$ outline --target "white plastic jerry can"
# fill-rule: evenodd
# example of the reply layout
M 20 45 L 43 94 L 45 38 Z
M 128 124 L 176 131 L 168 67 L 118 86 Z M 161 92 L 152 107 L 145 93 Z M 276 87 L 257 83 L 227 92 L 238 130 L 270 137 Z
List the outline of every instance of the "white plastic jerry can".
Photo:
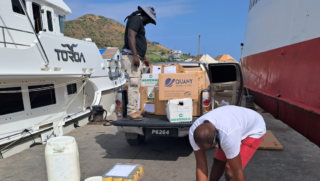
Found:
M 45 151 L 45 156 L 47 171 L 48 181 L 80 181 L 80 171 L 79 156 L 78 147 L 76 142 L 74 138 L 70 136 L 63 136 L 61 137 L 57 137 L 49 139 L 46 146 Z

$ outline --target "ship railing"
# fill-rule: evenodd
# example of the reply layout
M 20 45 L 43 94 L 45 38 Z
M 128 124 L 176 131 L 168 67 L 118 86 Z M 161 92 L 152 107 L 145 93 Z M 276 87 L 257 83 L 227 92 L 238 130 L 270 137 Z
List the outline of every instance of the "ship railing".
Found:
M 8 45 L 12 45 L 23 46 L 30 47 L 30 45 L 22 44 L 11 42 L 6 42 L 5 31 L 5 29 L 10 30 L 21 32 L 29 34 L 33 34 L 33 32 L 30 32 L 22 30 L 12 28 L 0 26 L 0 27 L 2 30 L 3 37 L 3 41 L 0 41 L 0 44 L 4 44 L 4 47 L 7 47 L 7 43 Z

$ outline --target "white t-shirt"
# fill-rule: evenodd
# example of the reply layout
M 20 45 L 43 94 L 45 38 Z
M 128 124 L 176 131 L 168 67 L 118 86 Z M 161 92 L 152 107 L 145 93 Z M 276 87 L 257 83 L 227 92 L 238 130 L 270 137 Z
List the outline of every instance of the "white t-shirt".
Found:
M 215 126 L 219 133 L 220 139 L 220 144 L 223 151 L 225 152 L 227 159 L 231 159 L 237 156 L 240 152 L 241 141 L 248 137 L 259 139 L 266 133 L 266 126 L 264 120 L 261 115 L 254 111 L 250 109 L 245 108 L 236 106 L 223 106 L 212 111 L 202 116 L 195 121 L 191 127 L 189 131 L 189 137 L 190 143 L 194 150 L 194 151 L 198 151 L 200 149 L 196 143 L 195 143 L 193 135 L 196 128 L 200 125 L 206 120 L 210 122 Z

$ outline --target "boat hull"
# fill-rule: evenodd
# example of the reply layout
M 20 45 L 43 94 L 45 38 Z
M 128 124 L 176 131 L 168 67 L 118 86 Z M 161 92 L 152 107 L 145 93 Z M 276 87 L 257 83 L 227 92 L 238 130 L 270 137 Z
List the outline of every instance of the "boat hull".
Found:
M 318 58 L 320 55 L 320 37 L 309 40 L 263 52 L 243 57 L 241 62 L 244 73 L 245 81 L 245 86 L 249 89 L 249 93 L 253 95 L 256 103 L 268 112 L 288 125 L 319 146 L 320 146 L 320 118 L 320 81 L 319 77 L 320 71 L 320 64 Z

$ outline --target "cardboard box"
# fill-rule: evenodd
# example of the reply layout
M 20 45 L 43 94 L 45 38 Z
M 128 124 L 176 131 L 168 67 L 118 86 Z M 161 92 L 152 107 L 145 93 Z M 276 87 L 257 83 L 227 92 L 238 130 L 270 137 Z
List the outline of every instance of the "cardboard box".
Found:
M 164 64 L 163 67 L 163 73 L 184 73 L 184 68 L 179 64 Z
M 123 85 L 123 89 L 129 90 L 128 89 L 128 83 L 126 83 Z
M 195 73 L 198 78 L 198 89 L 201 89 L 202 90 L 207 88 L 206 77 L 206 71 L 185 71 L 185 73 Z
M 150 73 L 154 74 L 156 73 L 160 74 L 158 73 L 184 73 L 185 70 L 184 69 L 180 64 L 154 64 L 150 66 Z
M 148 113 L 146 114 L 155 114 L 155 103 L 152 101 L 145 101 L 144 104 L 144 111 Z
M 166 115 L 166 113 L 165 106 L 167 101 L 160 101 L 159 98 L 159 88 L 157 85 L 155 88 L 155 102 L 154 100 L 155 108 L 155 115 Z M 192 116 L 201 116 L 201 110 L 200 112 L 201 105 L 200 107 L 201 97 L 201 90 L 199 90 L 198 96 L 198 100 L 192 100 L 193 109 L 192 114 Z
M 138 100 L 139 108 L 139 109 L 143 111 L 144 105 L 144 104 L 148 99 L 148 86 L 140 86 L 139 93 L 139 95 L 140 99 Z
M 198 99 L 198 77 L 196 77 L 200 74 L 190 73 L 180 73 L 176 74 L 159 74 L 159 100 L 161 101 L 173 99 L 190 98 L 196 100 Z
M 154 88 L 158 83 L 159 78 L 158 77 L 159 74 L 142 74 L 141 86 L 148 86 L 148 100 L 150 101 L 154 101 Z
M 155 106 L 155 115 L 166 115 L 166 113 L 165 106 L 167 101 L 160 101 L 159 98 L 159 88 L 157 85 L 155 88 L 155 102 L 154 100 Z
M 195 67 L 193 68 L 184 68 L 185 73 L 187 70 L 188 72 L 193 71 L 202 71 L 201 67 Z
M 267 130 L 266 134 L 265 134 L 263 139 L 258 149 L 269 150 L 283 150 L 284 147 L 283 146 L 275 136 L 272 132 L 273 131 Z
M 163 65 L 151 65 L 150 68 L 150 73 L 154 74 L 152 73 L 157 73 L 160 74 L 158 73 L 163 73 L 164 69 L 163 71 Z
M 192 120 L 192 108 L 193 110 L 192 103 L 192 99 L 190 98 L 186 98 L 184 99 L 175 99 L 169 100 L 166 107 L 166 111 L 167 117 L 170 122 L 175 122 L 173 123 L 180 122 L 191 122 Z

